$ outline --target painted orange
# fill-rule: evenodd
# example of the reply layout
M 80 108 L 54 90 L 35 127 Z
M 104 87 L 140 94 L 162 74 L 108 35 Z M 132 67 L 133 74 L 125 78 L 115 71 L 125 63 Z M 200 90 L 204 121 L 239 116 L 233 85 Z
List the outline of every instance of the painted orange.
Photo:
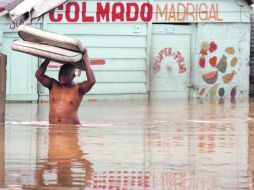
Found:
M 211 58 L 209 62 L 212 67 L 215 67 L 217 64 L 217 57 L 215 56 Z

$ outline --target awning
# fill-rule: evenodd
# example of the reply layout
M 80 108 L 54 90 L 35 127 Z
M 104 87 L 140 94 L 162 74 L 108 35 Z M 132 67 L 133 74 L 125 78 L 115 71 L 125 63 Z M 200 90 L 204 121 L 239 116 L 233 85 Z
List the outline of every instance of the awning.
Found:
M 0 0 L 0 16 L 6 15 L 10 11 L 23 1 L 24 0 L 7 0 L 9 1 L 4 0 Z
M 7 0 L 9 1 L 4 0 L 0 0 L 0 16 L 7 14 L 9 12 L 10 18 L 14 21 L 21 19 L 22 19 L 24 23 L 28 23 L 29 22 L 33 19 L 39 17 L 44 14 L 57 7 L 63 3 L 64 3 L 68 0 Z

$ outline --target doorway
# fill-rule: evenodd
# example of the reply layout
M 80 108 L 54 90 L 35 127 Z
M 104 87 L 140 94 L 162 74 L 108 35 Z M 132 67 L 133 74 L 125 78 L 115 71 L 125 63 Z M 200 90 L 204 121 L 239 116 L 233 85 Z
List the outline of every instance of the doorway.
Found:
M 189 98 L 189 89 L 188 87 L 190 79 L 190 63 L 191 41 L 191 25 L 164 24 L 154 24 L 152 28 L 152 39 L 151 62 L 151 76 L 150 80 L 151 82 L 151 86 L 150 99 L 176 99 L 181 98 L 185 99 Z

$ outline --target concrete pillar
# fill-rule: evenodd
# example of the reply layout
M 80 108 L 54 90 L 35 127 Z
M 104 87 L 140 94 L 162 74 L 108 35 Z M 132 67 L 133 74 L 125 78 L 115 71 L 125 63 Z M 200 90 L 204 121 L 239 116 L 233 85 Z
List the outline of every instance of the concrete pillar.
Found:
M 6 72 L 7 60 L 7 56 L 3 54 L 0 54 L 0 186 L 3 186 L 5 183 L 5 143 L 4 144 L 5 138 L 5 128 L 4 124 L 5 120 L 5 108 L 6 90 Z
M 3 54 L 0 54 L 0 123 L 4 123 L 5 119 L 5 107 L 6 91 L 6 72 L 7 60 L 7 56 Z

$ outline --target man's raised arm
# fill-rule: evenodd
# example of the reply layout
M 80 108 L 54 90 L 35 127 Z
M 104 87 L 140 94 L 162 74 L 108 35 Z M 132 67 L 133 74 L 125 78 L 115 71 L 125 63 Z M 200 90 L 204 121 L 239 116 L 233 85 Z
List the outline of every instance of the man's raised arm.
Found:
M 91 68 L 90 65 L 90 64 L 87 51 L 86 49 L 83 55 L 83 64 L 84 64 L 86 69 L 87 81 L 85 81 L 79 84 L 79 89 L 81 94 L 85 94 L 86 93 L 92 88 L 96 81 L 94 73 Z
M 50 62 L 50 60 L 46 59 L 40 66 L 38 70 L 37 70 L 35 75 L 36 77 L 42 85 L 50 89 L 51 89 L 51 88 L 53 84 L 53 79 L 45 75 L 46 70 L 48 65 Z

